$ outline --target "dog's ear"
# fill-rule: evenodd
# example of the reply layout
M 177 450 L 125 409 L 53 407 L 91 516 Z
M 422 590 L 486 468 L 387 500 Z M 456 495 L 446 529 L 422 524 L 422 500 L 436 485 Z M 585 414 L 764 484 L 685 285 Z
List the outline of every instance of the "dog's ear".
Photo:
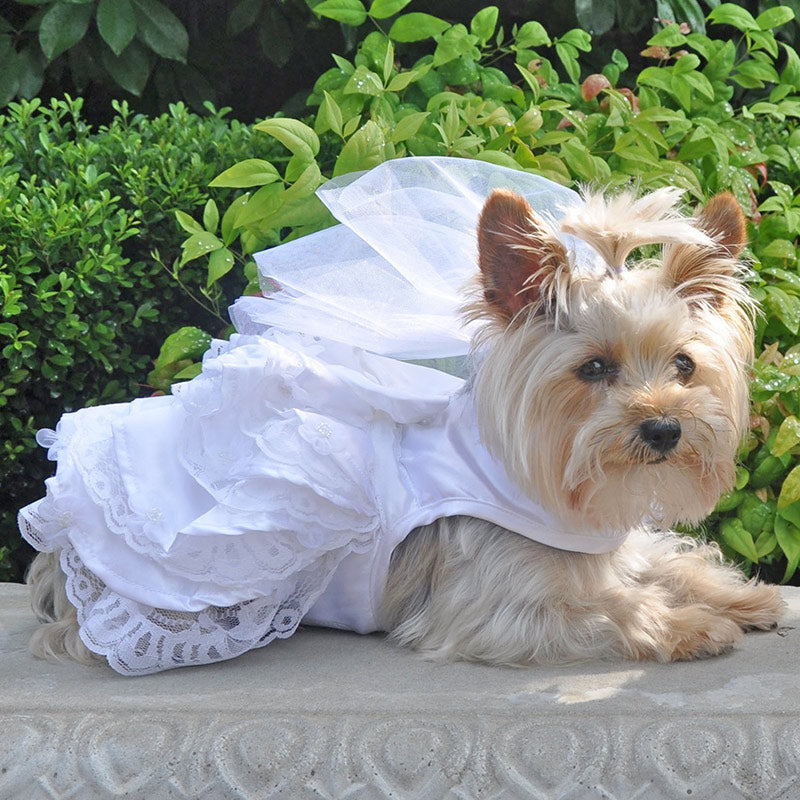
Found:
M 478 241 L 480 276 L 483 299 L 480 311 L 505 324 L 509 323 L 522 309 L 532 305 L 539 310 L 544 306 L 553 287 L 555 276 L 569 263 L 564 247 L 542 220 L 538 218 L 524 198 L 509 190 L 496 190 L 488 198 L 481 213 L 478 226 Z
M 726 192 L 714 196 L 696 217 L 695 225 L 711 237 L 714 243 L 710 246 L 679 244 L 668 245 L 664 250 L 663 267 L 665 279 L 669 285 L 677 288 L 680 294 L 690 300 L 703 301 L 717 307 L 730 287 L 730 279 L 734 277 L 738 267 L 737 260 L 746 243 L 746 220 L 734 195 Z

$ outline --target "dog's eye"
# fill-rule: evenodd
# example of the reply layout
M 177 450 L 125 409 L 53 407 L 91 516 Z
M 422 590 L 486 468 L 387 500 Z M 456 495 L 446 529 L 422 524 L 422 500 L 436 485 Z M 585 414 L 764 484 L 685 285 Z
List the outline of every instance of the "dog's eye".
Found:
M 618 371 L 618 365 L 611 361 L 601 358 L 592 358 L 579 367 L 577 371 L 579 378 L 585 381 L 592 382 L 611 379 L 617 375 Z
M 674 362 L 679 374 L 683 378 L 687 378 L 692 375 L 695 370 L 695 363 L 688 355 L 681 353 L 676 356 Z

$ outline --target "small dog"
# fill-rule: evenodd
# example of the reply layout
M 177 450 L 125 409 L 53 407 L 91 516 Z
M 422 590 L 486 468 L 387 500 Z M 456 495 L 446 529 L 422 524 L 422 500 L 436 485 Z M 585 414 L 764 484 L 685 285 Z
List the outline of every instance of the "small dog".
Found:
M 734 481 L 736 449 L 749 421 L 748 372 L 753 357 L 752 302 L 738 277 L 738 258 L 745 242 L 745 219 L 731 194 L 717 195 L 693 221 L 677 217 L 675 191 L 661 190 L 642 198 L 589 196 L 581 211 L 571 211 L 558 223 L 540 220 L 521 196 L 500 189 L 489 196 L 478 223 L 479 285 L 465 315 L 486 322 L 474 344 L 475 368 L 470 384 L 482 441 L 518 487 L 569 528 L 629 532 L 624 542 L 612 552 L 592 555 L 545 546 L 479 518 L 448 516 L 413 531 L 393 552 L 380 611 L 383 626 L 393 640 L 439 659 L 463 659 L 513 665 L 604 658 L 668 661 L 707 657 L 726 651 L 749 629 L 767 629 L 777 624 L 783 605 L 776 587 L 745 580 L 737 569 L 724 563 L 718 548 L 668 531 L 671 525 L 701 521 Z M 36 656 L 97 660 L 78 637 L 75 610 L 67 599 L 57 556 L 41 553 L 30 570 L 34 609 L 43 622 L 30 644 Z M 562 234 L 576 235 L 594 247 L 607 264 L 606 274 L 581 272 L 573 264 Z M 626 258 L 635 247 L 666 242 L 660 263 L 646 260 L 625 269 Z

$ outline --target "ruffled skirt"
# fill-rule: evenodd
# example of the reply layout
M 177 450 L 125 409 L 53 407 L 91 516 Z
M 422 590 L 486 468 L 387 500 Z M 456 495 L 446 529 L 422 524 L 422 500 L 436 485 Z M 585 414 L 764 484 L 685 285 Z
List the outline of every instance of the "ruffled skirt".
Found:
M 376 439 L 389 442 L 400 425 L 428 416 L 447 403 L 447 396 L 426 385 L 423 397 L 413 387 L 416 368 L 344 345 L 271 331 L 261 336 L 234 336 L 230 343 L 218 341 L 206 356 L 201 376 L 173 388 L 174 395 L 86 409 L 64 415 L 55 432 L 43 432 L 42 439 L 59 468 L 47 482 L 47 496 L 20 511 L 20 527 L 25 538 L 40 551 L 60 551 L 69 599 L 77 608 L 82 640 L 120 673 L 140 674 L 230 658 L 293 633 L 346 555 L 370 550 L 383 525 L 375 483 Z

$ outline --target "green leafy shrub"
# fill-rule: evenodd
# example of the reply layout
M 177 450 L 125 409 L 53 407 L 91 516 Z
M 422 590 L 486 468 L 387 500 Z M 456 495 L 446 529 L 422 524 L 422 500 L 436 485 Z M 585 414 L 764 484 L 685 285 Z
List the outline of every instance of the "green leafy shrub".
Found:
M 0 119 L 0 304 L 0 351 L 3 367 L 0 373 L 0 483 L 4 497 L 0 514 L 0 577 L 17 577 L 24 557 L 15 525 L 16 509 L 41 495 L 42 481 L 53 469 L 32 439 L 37 427 L 53 426 L 63 411 L 94 403 L 127 400 L 147 390 L 141 385 L 165 336 L 181 324 L 193 323 L 214 331 L 226 323 L 213 315 L 224 298 L 218 284 L 208 293 L 200 271 L 183 271 L 180 285 L 149 252 L 155 241 L 167 256 L 180 251 L 180 236 L 174 225 L 173 208 L 191 211 L 207 202 L 205 187 L 218 169 L 214 165 L 264 153 L 264 141 L 258 150 L 248 127 L 226 121 L 219 112 L 202 119 L 179 105 L 155 120 L 131 116 L 123 103 L 111 125 L 94 131 L 81 119 L 79 99 L 41 105 L 38 100 L 11 105 Z
M 587 75 L 581 64 L 593 46 L 589 34 L 576 28 L 554 38 L 535 20 L 503 31 L 496 6 L 482 9 L 466 24 L 452 24 L 436 16 L 416 12 L 397 15 L 403 0 L 375 0 L 368 8 L 358 0 L 325 0 L 315 10 L 356 25 L 369 16 L 379 29 L 363 37 L 352 60 L 333 55 L 335 65 L 318 77 L 308 103 L 318 109 L 310 119 L 274 118 L 254 126 L 282 146 L 276 158 L 243 160 L 220 173 L 211 186 L 245 189 L 220 214 L 215 203 L 200 223 L 178 215 L 188 236 L 177 264 L 204 263 L 209 287 L 223 276 L 239 275 L 240 285 L 254 289 L 253 252 L 330 225 L 334 221 L 313 193 L 327 178 L 407 155 L 446 155 L 474 158 L 540 174 L 562 183 L 594 182 L 614 187 L 636 180 L 644 189 L 677 184 L 697 202 L 725 189 L 733 192 L 752 220 L 752 290 L 766 309 L 756 331 L 759 362 L 754 385 L 754 412 L 758 422 L 744 450 L 737 494 L 725 498 L 706 530 L 730 553 L 741 558 L 748 569 L 757 563 L 779 579 L 790 580 L 800 560 L 800 472 L 794 465 L 800 450 L 797 371 L 796 349 L 800 324 L 800 278 L 797 267 L 797 238 L 800 233 L 800 200 L 791 187 L 799 165 L 797 120 L 800 116 L 800 60 L 794 49 L 777 39 L 774 30 L 794 19 L 790 8 L 774 7 L 754 16 L 738 5 L 719 4 L 708 17 L 708 34 L 669 24 L 642 45 L 656 63 L 630 75 L 628 57 L 616 50 L 600 72 Z M 757 513 L 751 495 L 760 516 L 770 509 L 758 529 L 753 517 L 739 524 L 738 513 Z M 711 36 L 716 25 L 725 32 L 719 39 Z
M 450 23 L 467 22 L 480 7 L 480 0 L 363 0 L 209 0 L 203 3 L 186 0 L 16 0 L 4 3 L 0 12 L 0 108 L 13 99 L 71 92 L 86 97 L 91 119 L 105 119 L 110 97 L 134 99 L 138 108 L 152 114 L 165 110 L 168 103 L 182 100 L 199 112 L 207 100 L 233 105 L 237 118 L 246 119 L 281 108 L 316 78 L 330 51 L 348 55 L 375 24 L 404 10 L 442 17 Z M 506 6 L 506 25 L 544 18 L 552 35 L 577 26 L 594 34 L 592 52 L 583 54 L 584 65 L 602 66 L 616 46 L 635 56 L 634 47 L 661 18 L 687 23 L 694 32 L 705 33 L 704 13 L 719 4 L 717 0 L 582 0 L 555 4 L 546 0 L 523 0 Z M 756 16 L 779 0 L 748 0 L 739 4 Z M 784 40 L 796 45 L 799 26 L 793 21 L 779 31 Z

